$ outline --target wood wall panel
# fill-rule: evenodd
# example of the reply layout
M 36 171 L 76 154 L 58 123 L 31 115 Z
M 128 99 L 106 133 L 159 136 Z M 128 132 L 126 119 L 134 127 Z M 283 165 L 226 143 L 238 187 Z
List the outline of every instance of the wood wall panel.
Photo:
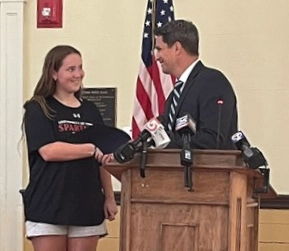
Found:
M 118 215 L 117 213 L 116 217 L 114 221 L 107 221 L 107 226 L 108 236 L 111 237 L 116 238 L 114 237 L 118 238 L 119 236 L 119 234 L 120 230 L 119 232 L 120 218 L 120 207 L 118 207 Z
M 104 238 L 99 241 L 99 242 L 98 246 L 97 251 L 119 251 L 119 238 L 107 237 Z
M 274 242 L 285 242 L 289 243 L 289 224 L 260 224 L 260 230 L 259 241 Z
M 260 211 L 259 246 L 259 251 L 289 251 L 289 210 L 262 210 Z
M 278 244 L 276 243 L 260 243 L 259 246 L 259 251 L 288 251 L 289 249 L 289 244 L 283 243 Z
M 260 222 L 262 223 L 266 223 L 279 224 L 277 223 L 284 224 L 289 224 L 289 210 L 267 210 L 263 209 L 261 210 L 260 211 Z
M 264 210 L 260 210 L 259 239 L 259 251 L 289 251 L 289 210 Z M 107 223 L 109 235 L 99 241 L 99 245 L 97 251 L 119 251 L 119 231 L 120 223 L 119 218 L 121 213 L 119 212 L 115 221 Z M 30 241 L 25 240 L 24 247 L 24 251 L 33 251 Z

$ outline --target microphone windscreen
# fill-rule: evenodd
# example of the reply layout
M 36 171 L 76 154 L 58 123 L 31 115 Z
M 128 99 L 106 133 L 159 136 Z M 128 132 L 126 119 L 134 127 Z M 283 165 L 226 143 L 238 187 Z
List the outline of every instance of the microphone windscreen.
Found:
M 242 131 L 239 131 L 237 132 L 231 136 L 231 140 L 233 144 L 234 143 L 238 150 L 244 150 L 248 148 L 249 146 L 250 148 L 250 143 L 248 141 L 246 137 Z
M 188 113 L 186 113 L 186 114 L 181 117 L 180 117 L 176 119 L 175 130 L 180 132 L 181 134 L 183 130 L 188 130 L 188 128 L 191 133 L 196 133 L 196 124 L 194 120 L 190 114 Z

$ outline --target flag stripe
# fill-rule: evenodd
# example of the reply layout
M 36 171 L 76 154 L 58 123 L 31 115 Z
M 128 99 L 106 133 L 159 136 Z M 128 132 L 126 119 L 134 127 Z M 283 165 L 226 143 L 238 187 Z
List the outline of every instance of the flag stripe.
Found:
M 160 74 L 159 69 L 156 62 L 153 57 L 152 74 L 153 77 L 152 77 L 155 88 L 158 94 L 157 105 L 156 105 L 158 109 L 158 113 L 157 115 L 163 112 L 163 107 L 165 100 L 165 96 L 163 92 L 162 83 L 161 79 L 160 78 Z M 162 73 L 161 75 L 163 75 Z
M 139 78 L 137 78 L 141 81 L 136 84 L 140 86 L 138 86 L 140 90 L 137 89 L 137 98 L 141 104 L 146 104 L 146 100 L 147 98 L 150 102 L 151 106 L 145 108 L 149 109 L 145 113 L 147 114 L 147 119 L 149 119 L 157 113 L 159 111 L 156 111 L 155 106 L 152 106 L 152 104 L 156 104 L 158 96 L 154 85 L 152 85 L 153 80 L 151 77 L 150 70 L 151 72 L 151 67 L 147 68 L 146 68 L 144 64 L 141 64 L 141 67 L 144 67 L 140 69 Z M 145 90 L 145 94 L 142 90 L 143 87 Z
M 139 78 L 138 77 L 137 86 L 138 86 L 137 91 L 137 95 L 136 93 L 137 99 L 145 113 L 147 118 L 145 119 L 149 119 L 152 115 L 153 116 L 152 110 L 152 106 L 149 94 L 146 92 L 145 85 L 141 82 Z
M 146 114 L 145 114 L 143 109 L 142 108 L 142 107 L 136 98 L 134 104 L 135 109 L 139 110 L 137 111 L 139 112 L 135 113 L 134 119 L 137 121 L 138 121 L 142 122 L 138 124 L 144 125 L 145 124 L 147 120 L 146 118 Z

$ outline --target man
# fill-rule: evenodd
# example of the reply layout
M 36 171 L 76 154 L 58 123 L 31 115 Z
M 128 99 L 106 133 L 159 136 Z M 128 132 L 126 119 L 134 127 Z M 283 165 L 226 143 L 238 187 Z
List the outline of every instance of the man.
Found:
M 186 114 L 190 114 L 196 123 L 196 133 L 192 136 L 191 143 L 191 148 L 204 149 L 235 149 L 230 138 L 237 130 L 237 115 L 236 98 L 231 85 L 227 79 L 220 71 L 205 67 L 199 59 L 199 36 L 196 26 L 191 22 L 183 20 L 176 20 L 168 23 L 162 27 L 156 29 L 155 33 L 156 37 L 155 48 L 156 59 L 160 62 L 163 72 L 175 76 L 180 85 L 177 96 L 173 90 L 167 99 L 163 116 L 168 121 L 167 129 L 170 133 L 172 141 L 168 148 L 180 148 L 182 145 L 182 138 L 179 133 L 175 131 L 175 123 L 176 119 Z

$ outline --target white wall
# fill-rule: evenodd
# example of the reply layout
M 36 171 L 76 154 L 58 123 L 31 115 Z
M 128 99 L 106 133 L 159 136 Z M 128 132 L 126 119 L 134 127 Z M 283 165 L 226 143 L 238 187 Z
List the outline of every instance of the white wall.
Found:
M 0 127 L 0 251 L 21 250 L 22 242 L 22 212 L 21 199 L 17 191 L 22 187 L 22 176 L 27 177 L 27 167 L 23 165 L 23 173 L 21 173 L 22 160 L 17 151 L 17 142 L 21 135 L 20 126 L 22 113 L 21 104 L 30 96 L 39 77 L 44 57 L 49 49 L 58 44 L 70 44 L 82 51 L 86 73 L 85 86 L 90 87 L 118 87 L 117 108 L 118 128 L 130 125 L 136 78 L 139 66 L 142 30 L 147 0 L 121 0 L 117 1 L 97 0 L 82 0 L 64 1 L 64 27 L 60 29 L 36 29 L 36 1 L 28 0 L 24 7 L 24 34 L 22 33 L 23 21 L 23 0 L 0 0 Z M 289 174 L 287 155 L 289 148 L 287 144 L 288 133 L 286 125 L 289 121 L 287 110 L 289 105 L 288 94 L 289 37 L 288 0 L 206 0 L 174 0 L 176 18 L 190 19 L 198 26 L 201 37 L 201 58 L 206 65 L 218 68 L 231 80 L 238 98 L 240 128 L 245 132 L 252 144 L 260 148 L 268 159 L 271 169 L 271 183 L 278 193 L 289 194 L 287 178 Z M 23 88 L 24 100 L 21 101 Z M 21 59 L 24 50 L 24 60 Z
M 289 105 L 288 94 L 289 90 L 287 84 L 289 79 L 287 67 L 289 59 L 289 23 L 288 14 L 289 0 L 217 0 L 174 0 L 176 18 L 190 19 L 198 26 L 201 38 L 200 45 L 201 58 L 206 65 L 220 69 L 231 81 L 235 89 L 238 99 L 240 128 L 245 132 L 252 145 L 259 147 L 267 158 L 271 168 L 271 182 L 276 190 L 281 194 L 289 193 L 287 178 L 289 174 L 287 155 L 289 148 L 286 142 L 289 133 L 286 129 L 286 125 L 289 121 L 286 109 Z M 64 2 L 64 29 L 36 29 L 36 1 L 28 1 L 25 7 L 25 72 L 24 76 L 25 86 L 25 98 L 29 97 L 39 77 L 44 56 L 51 47 L 57 44 L 70 44 L 75 46 L 82 52 L 86 74 L 85 85 L 89 87 L 99 86 L 106 87 L 117 87 L 118 91 L 117 104 L 118 127 L 123 127 L 130 124 L 136 78 L 139 66 L 142 28 L 147 0 L 121 0 L 117 1 L 97 0 L 74 0 Z

